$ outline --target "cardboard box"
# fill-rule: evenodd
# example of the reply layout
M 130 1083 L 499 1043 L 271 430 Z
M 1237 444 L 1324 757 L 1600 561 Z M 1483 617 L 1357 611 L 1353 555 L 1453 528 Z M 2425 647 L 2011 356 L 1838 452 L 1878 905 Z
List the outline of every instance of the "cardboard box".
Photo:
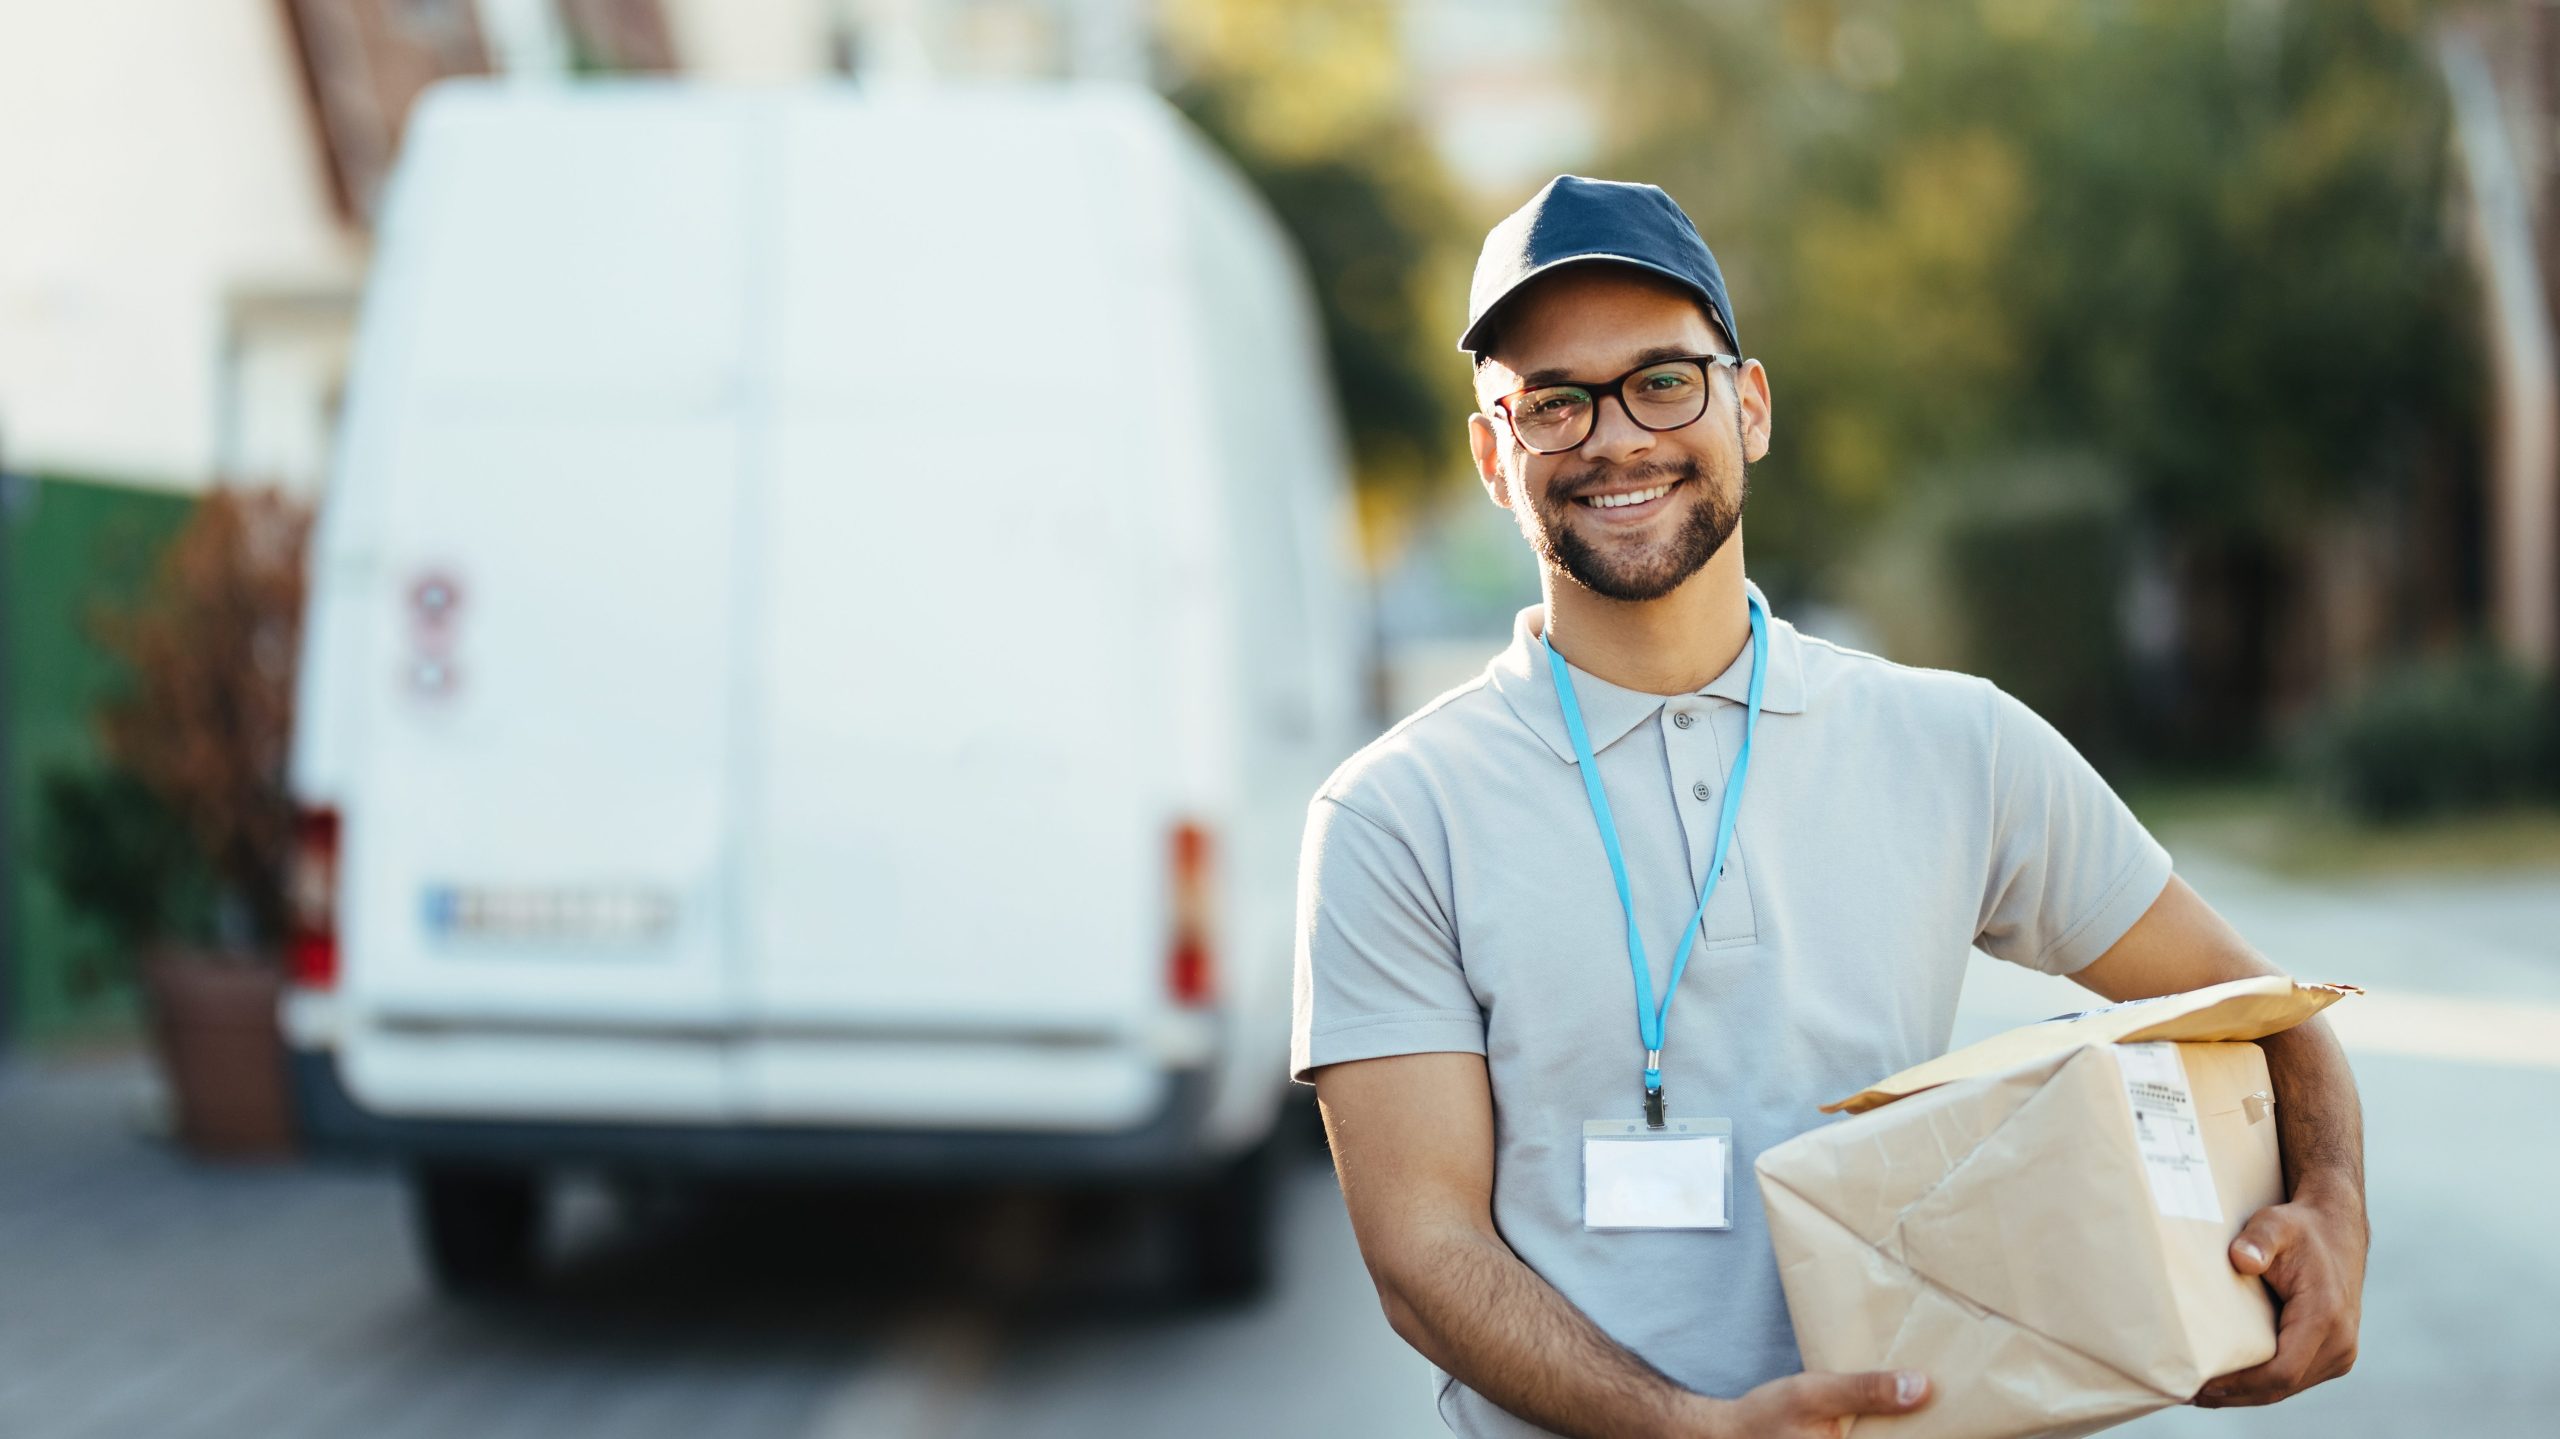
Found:
M 1878 1083 L 1824 1109 L 1864 1111 L 1763 1152 L 1755 1167 L 1804 1363 L 1812 1370 L 1920 1369 L 1935 1381 L 1933 1402 L 1913 1416 L 1856 1420 L 1853 1432 L 1906 1439 L 2001 1439 L 2084 1435 L 2188 1399 L 2210 1378 L 2262 1362 L 2275 1352 L 2274 1310 L 2263 1284 L 2231 1269 L 2227 1246 L 2251 1213 L 2283 1198 L 2273 1100 L 2262 1050 L 2246 1041 L 2296 1025 L 2352 989 L 2266 977 L 2086 1012 L 2006 1032 Z

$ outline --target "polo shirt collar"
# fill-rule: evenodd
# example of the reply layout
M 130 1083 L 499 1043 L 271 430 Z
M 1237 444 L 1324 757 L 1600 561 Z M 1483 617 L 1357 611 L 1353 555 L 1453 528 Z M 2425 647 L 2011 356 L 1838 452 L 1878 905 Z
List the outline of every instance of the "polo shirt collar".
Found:
M 1491 684 L 1517 715 L 1562 760 L 1574 763 L 1575 755 L 1551 681 L 1540 634 L 1543 626 L 1542 606 L 1532 605 L 1518 612 L 1511 643 L 1490 665 Z M 1597 678 L 1568 661 L 1576 695 L 1595 754 L 1654 716 L 1671 697 L 1630 690 Z M 1772 614 L 1766 627 L 1770 652 L 1761 708 L 1767 713 L 1800 714 L 1804 710 L 1805 692 L 1800 638 L 1792 625 Z M 1747 704 L 1752 653 L 1747 645 L 1725 671 L 1695 693 Z M 1745 579 L 1751 595 L 1761 596 L 1757 585 Z

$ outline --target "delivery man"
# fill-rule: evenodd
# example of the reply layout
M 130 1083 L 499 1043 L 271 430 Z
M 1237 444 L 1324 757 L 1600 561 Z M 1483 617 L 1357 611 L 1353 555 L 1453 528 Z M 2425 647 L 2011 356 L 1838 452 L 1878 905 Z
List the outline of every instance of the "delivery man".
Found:
M 1440 1415 L 1460 1435 L 1832 1436 L 1845 1416 L 1900 1413 L 1927 1403 L 1930 1375 L 1803 1373 L 1749 1167 L 1757 1153 L 1811 1127 L 1818 1105 L 1945 1050 L 1971 946 L 2125 1000 L 2274 971 L 2172 871 L 2169 857 L 2081 757 L 2040 717 L 1981 678 L 1902 666 L 1804 635 L 1772 612 L 1744 568 L 1746 464 L 1768 453 L 1774 415 L 1768 374 L 1744 354 L 1719 267 L 1686 214 L 1659 188 L 1560 176 L 1488 234 L 1459 347 L 1477 362 L 1471 445 L 1482 482 L 1541 558 L 1543 595 L 1480 677 L 1429 704 L 1344 764 L 1312 801 L 1301 870 L 1292 1072 L 1316 1085 L 1351 1218 L 1390 1324 L 1434 1365 Z M 2264 1276 L 2281 1306 L 2276 1357 L 2206 1385 L 2198 1404 L 2266 1404 L 2345 1372 L 2354 1359 L 2366 1248 L 2359 1105 L 2341 1048 L 2316 1021 L 2263 1041 L 2276 1089 L 2288 1200 L 2251 1217 L 2229 1251 L 2239 1273 Z M 1665 1125 L 1731 1134 L 1730 1145 L 1640 1144 Z

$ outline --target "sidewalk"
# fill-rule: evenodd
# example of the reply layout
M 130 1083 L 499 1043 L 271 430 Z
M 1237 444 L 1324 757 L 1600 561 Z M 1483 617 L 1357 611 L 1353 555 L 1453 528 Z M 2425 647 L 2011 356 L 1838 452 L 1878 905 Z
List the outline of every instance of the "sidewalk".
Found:
M 146 1132 L 153 1082 L 140 1055 L 10 1064 L 0 1071 L 0 1412 L 0 1434 L 12 1439 L 291 1439 L 605 1436 L 794 1435 L 856 1346 L 848 1337 L 812 1344 L 809 1331 L 778 1335 L 609 1290 L 614 1278 L 590 1265 L 537 1305 L 495 1316 L 437 1303 L 414 1268 L 401 1189 L 388 1171 L 309 1164 L 227 1167 L 192 1163 Z M 601 1220 L 591 1196 L 567 1228 L 592 1232 Z

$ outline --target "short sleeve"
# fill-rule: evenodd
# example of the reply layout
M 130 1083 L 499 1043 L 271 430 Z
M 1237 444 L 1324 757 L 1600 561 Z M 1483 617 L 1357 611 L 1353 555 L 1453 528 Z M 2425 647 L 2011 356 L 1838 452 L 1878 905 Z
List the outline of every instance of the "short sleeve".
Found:
M 2094 960 L 2127 932 L 2158 897 L 2171 877 L 2171 858 L 2086 760 L 2051 725 L 2020 701 L 1986 682 L 1992 698 L 1992 833 L 1976 944 L 1992 956 L 2051 974 L 2070 975 Z
M 1332 798 L 1319 796 L 1311 806 L 1300 860 L 1291 1047 L 1291 1077 L 1304 1083 L 1318 1066 L 1423 1051 L 1485 1053 L 1485 1018 L 1460 965 L 1454 926 L 1410 845 L 1384 826 Z

